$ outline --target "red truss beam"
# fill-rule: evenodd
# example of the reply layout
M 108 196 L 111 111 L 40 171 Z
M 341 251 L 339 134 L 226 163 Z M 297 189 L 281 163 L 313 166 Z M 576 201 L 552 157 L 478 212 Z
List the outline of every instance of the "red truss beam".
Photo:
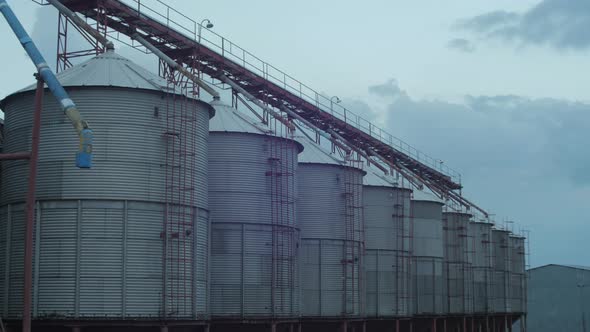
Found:
M 64 4 L 72 10 L 93 19 L 97 19 L 99 3 L 106 12 L 108 27 L 120 33 L 129 36 L 136 30 L 166 54 L 189 67 L 196 65 L 198 70 L 213 78 L 223 74 L 229 77 L 251 94 L 277 108 L 285 107 L 295 112 L 322 131 L 332 130 L 363 151 L 371 152 L 404 167 L 422 179 L 428 187 L 435 188 L 444 195 L 453 198 L 458 194 L 451 191 L 462 189 L 460 182 L 451 176 L 434 168 L 431 161 L 429 165 L 390 145 L 385 140 L 371 134 L 346 120 L 346 110 L 343 117 L 334 115 L 307 100 L 286 87 L 277 84 L 268 78 L 268 73 L 260 75 L 247 68 L 246 60 L 241 64 L 224 56 L 223 47 L 219 53 L 197 42 L 196 36 L 190 36 L 168 26 L 170 22 L 148 16 L 142 8 L 150 9 L 137 0 L 128 1 L 136 4 L 132 7 L 117 0 L 61 0 Z M 347 116 L 354 117 L 350 111 Z M 193 61 L 196 53 L 197 61 Z

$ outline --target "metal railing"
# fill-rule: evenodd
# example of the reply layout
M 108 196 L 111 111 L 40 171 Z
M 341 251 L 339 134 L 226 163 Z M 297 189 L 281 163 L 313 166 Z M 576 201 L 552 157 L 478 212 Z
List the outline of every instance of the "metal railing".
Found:
M 330 99 L 279 69 L 261 59 L 222 36 L 204 27 L 199 23 L 160 0 L 117 0 L 138 11 L 139 15 L 144 15 L 180 33 L 217 53 L 227 59 L 315 106 L 319 109 L 330 114 L 336 118 L 374 138 L 388 145 L 418 162 L 448 176 L 456 183 L 461 183 L 461 177 L 460 173 L 447 166 L 439 159 L 433 158 L 410 145 L 367 120 L 336 103 L 332 103 Z M 38 2 L 44 0 L 32 0 Z

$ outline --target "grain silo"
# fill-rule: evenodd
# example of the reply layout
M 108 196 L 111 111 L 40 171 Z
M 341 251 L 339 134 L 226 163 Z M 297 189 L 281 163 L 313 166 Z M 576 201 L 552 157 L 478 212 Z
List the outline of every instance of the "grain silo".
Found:
M 410 198 L 412 190 L 395 185 L 395 179 L 378 173 L 378 170 L 367 169 L 367 174 L 364 178 L 363 193 L 366 250 L 364 263 L 366 288 L 366 317 L 386 318 L 397 317 L 408 317 L 410 313 L 411 298 L 410 251 L 411 247 L 410 226 Z
M 443 260 L 444 256 L 443 241 L 442 209 L 443 203 L 432 194 L 415 190 L 411 208 L 413 227 L 413 270 L 414 314 L 423 316 L 436 315 L 444 313 L 444 302 L 445 286 L 443 278 Z
M 93 169 L 76 169 L 74 160 L 78 139 L 54 98 L 45 89 L 37 186 L 36 225 L 34 232 L 33 301 L 33 318 L 39 320 L 141 320 L 204 319 L 208 317 L 207 298 L 208 214 L 206 157 L 209 118 L 215 113 L 209 104 L 182 95 L 164 80 L 111 51 L 109 51 L 59 74 L 58 78 L 95 130 Z M 28 166 L 27 161 L 5 161 L 2 173 L 2 206 L 0 210 L 0 226 L 4 227 L 0 256 L 8 257 L 6 273 L 0 276 L 2 293 L 6 294 L 0 316 L 11 319 L 19 317 L 22 311 L 24 211 Z M 29 87 L 6 98 L 1 104 L 6 116 L 5 152 L 29 151 L 34 87 Z
M 518 235 L 511 235 L 509 239 L 510 243 L 511 258 L 510 279 L 510 297 L 511 305 L 510 309 L 513 313 L 520 314 L 524 313 L 526 308 L 526 294 L 525 249 L 525 238 Z
M 364 171 L 356 167 L 352 167 L 323 151 L 321 147 L 305 139 L 300 139 L 305 148 L 300 157 L 297 175 L 299 195 L 297 207 L 298 220 L 301 230 L 302 274 L 302 315 L 306 317 L 324 318 L 349 317 L 357 317 L 363 315 L 364 287 L 362 264 L 363 238 L 362 187 Z
M 453 211 L 448 211 L 443 213 L 444 253 L 444 272 L 446 285 L 445 289 L 446 301 L 445 308 L 449 314 L 464 314 L 473 312 L 473 291 L 472 258 L 471 247 L 469 240 L 468 226 L 472 215 L 468 213 Z
M 492 291 L 491 287 L 492 275 L 492 230 L 493 224 L 488 222 L 469 222 L 469 240 L 472 241 L 473 251 L 473 261 L 474 297 L 474 314 L 484 315 L 492 311 Z
M 213 318 L 237 319 L 246 318 L 266 319 L 276 317 L 288 317 L 295 318 L 299 316 L 299 275 L 298 258 L 299 236 L 295 212 L 297 155 L 301 150 L 301 145 L 295 141 L 277 136 L 267 127 L 228 106 L 214 104 L 217 115 L 210 123 L 209 152 L 209 198 L 211 213 L 211 314 Z
M 509 299 L 510 295 L 510 278 L 511 274 L 510 270 L 511 266 L 511 262 L 510 235 L 510 231 L 499 229 L 493 229 L 492 232 L 493 256 L 492 260 L 493 264 L 492 287 L 492 309 L 494 313 L 499 314 L 507 313 L 511 312 Z

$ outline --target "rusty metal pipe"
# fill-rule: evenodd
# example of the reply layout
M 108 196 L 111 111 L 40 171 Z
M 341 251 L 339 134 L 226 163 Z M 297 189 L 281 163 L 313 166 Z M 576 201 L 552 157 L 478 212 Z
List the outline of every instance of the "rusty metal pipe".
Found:
M 24 287 L 23 292 L 24 296 L 23 303 L 23 332 L 30 332 L 31 328 L 32 287 L 32 271 L 33 235 L 35 214 L 36 182 L 38 162 L 42 106 L 43 102 L 44 86 L 43 80 L 39 77 L 37 80 L 37 88 L 35 98 L 35 111 L 33 121 L 31 150 L 29 162 L 29 178 L 25 208 L 26 220 L 25 228 L 24 259 Z
M 30 157 L 30 153 L 28 152 L 19 152 L 15 153 L 10 153 L 0 154 L 0 161 L 7 160 L 18 160 L 29 159 Z

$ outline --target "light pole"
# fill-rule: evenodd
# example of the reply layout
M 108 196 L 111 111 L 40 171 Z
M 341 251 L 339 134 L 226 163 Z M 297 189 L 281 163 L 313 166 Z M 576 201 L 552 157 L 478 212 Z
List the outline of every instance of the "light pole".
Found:
M 201 34 L 203 25 L 206 24 L 205 27 L 208 29 L 210 29 L 214 27 L 213 23 L 208 19 L 203 19 L 199 25 L 198 30 L 198 42 L 200 45 L 201 41 Z
M 330 106 L 332 114 L 333 114 L 333 106 L 335 102 L 337 104 L 341 102 L 341 101 L 337 96 L 333 96 L 330 100 L 331 104 Z

